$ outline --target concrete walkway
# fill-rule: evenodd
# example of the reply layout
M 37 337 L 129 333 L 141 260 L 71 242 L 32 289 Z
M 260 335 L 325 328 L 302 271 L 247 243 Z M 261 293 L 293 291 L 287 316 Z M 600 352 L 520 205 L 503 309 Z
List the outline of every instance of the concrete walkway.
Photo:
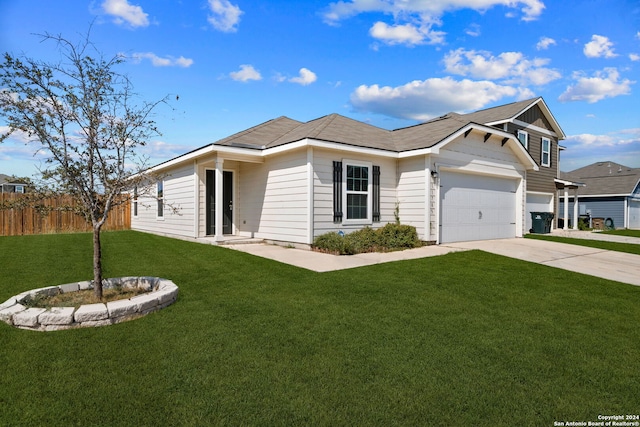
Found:
M 640 244 L 640 238 L 618 235 L 606 234 L 599 232 L 572 230 L 553 230 L 551 233 L 552 236 L 572 238 L 591 240 L 605 241 L 623 243 Z
M 463 242 L 426 247 L 390 253 L 370 253 L 347 256 L 337 256 L 306 250 L 263 244 L 249 244 L 227 245 L 226 247 L 318 272 L 323 272 L 353 268 L 388 262 L 421 258 L 474 249 L 581 273 L 640 286 L 640 256 L 568 244 L 523 238 Z M 624 237 L 618 236 L 601 235 L 609 238 Z M 640 244 L 640 239 L 635 238 L 636 243 Z M 573 234 L 569 237 L 579 237 Z
M 237 250 L 310 270 L 318 272 L 323 272 L 353 268 L 388 262 L 421 258 L 442 255 L 452 252 L 463 251 L 467 249 L 441 246 L 427 246 L 409 250 L 386 253 L 368 253 L 345 256 L 339 256 L 301 249 L 287 248 L 281 246 L 264 244 L 230 244 L 223 246 L 232 249 Z

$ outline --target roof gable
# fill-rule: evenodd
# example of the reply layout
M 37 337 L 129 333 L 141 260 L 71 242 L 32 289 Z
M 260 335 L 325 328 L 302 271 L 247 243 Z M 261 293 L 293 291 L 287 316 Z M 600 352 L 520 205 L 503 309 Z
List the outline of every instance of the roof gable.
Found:
M 503 123 L 519 121 L 532 124 L 555 132 L 559 140 L 565 139 L 566 136 L 546 104 L 543 98 L 539 97 L 478 111 L 464 115 L 465 118 L 471 121 L 488 125 L 494 125 Z

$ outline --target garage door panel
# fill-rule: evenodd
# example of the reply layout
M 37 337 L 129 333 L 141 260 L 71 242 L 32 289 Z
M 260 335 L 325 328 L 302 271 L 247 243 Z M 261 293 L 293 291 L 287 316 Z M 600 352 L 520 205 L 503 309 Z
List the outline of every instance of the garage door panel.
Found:
M 517 181 L 512 179 L 504 179 L 492 177 L 445 172 L 441 174 L 441 243 L 460 241 L 479 240 L 515 237 L 516 197 Z

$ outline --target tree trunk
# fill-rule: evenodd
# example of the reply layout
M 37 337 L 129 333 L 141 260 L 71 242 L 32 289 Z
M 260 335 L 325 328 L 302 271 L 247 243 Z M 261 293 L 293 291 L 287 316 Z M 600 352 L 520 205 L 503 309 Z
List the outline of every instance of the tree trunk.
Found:
M 101 300 L 103 295 L 102 282 L 102 272 L 101 253 L 101 249 L 100 234 L 101 228 L 94 226 L 93 229 L 93 271 L 94 277 L 93 281 L 94 289 L 94 293 L 95 297 Z

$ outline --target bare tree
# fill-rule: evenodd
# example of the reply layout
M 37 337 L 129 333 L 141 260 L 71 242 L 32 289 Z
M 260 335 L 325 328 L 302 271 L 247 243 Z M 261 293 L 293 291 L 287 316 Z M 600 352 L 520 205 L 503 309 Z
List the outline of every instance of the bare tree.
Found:
M 17 57 L 5 52 L 4 62 L 0 64 L 0 118 L 5 118 L 9 131 L 0 135 L 0 143 L 15 132 L 23 132 L 36 147 L 36 151 L 43 151 L 49 155 L 45 166 L 41 171 L 43 179 L 50 184 L 49 190 L 70 194 L 79 200 L 79 211 L 93 226 L 93 282 L 96 297 L 102 299 L 102 258 L 100 231 L 115 204 L 129 202 L 121 195 L 146 179 L 141 172 L 143 160 L 137 155 L 137 149 L 159 133 L 152 117 L 153 109 L 167 100 L 135 103 L 138 99 L 128 78 L 114 69 L 125 60 L 118 55 L 105 59 L 89 40 L 89 34 L 79 43 L 75 44 L 59 35 L 43 34 L 43 41 L 55 43 L 60 54 L 60 62 L 46 62 L 23 56 Z

